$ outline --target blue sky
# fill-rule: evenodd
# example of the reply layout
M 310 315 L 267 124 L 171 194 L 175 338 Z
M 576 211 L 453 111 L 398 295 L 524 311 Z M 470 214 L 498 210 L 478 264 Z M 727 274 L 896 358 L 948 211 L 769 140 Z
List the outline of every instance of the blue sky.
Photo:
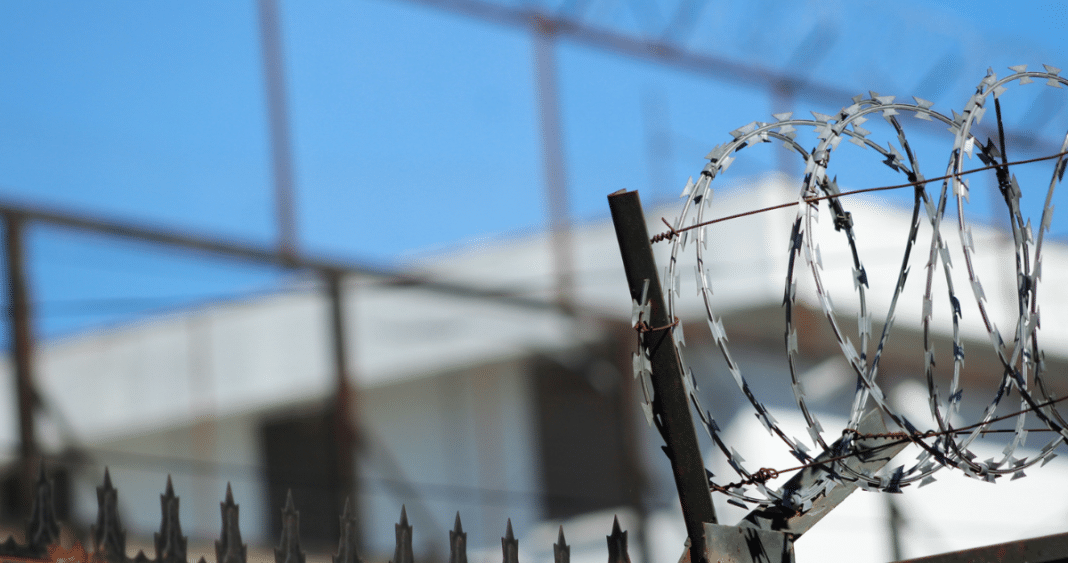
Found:
M 404 256 L 480 238 L 544 228 L 547 221 L 530 35 L 527 31 L 493 25 L 397 0 L 282 1 L 282 26 L 295 166 L 300 247 L 310 252 L 383 265 L 402 264 Z M 85 3 L 6 0 L 0 4 L 0 197 L 270 244 L 275 240 L 267 122 L 255 2 L 133 1 Z M 689 48 L 772 69 L 787 69 L 847 90 L 929 98 L 945 113 L 962 106 L 989 65 L 1001 74 L 1012 64 L 1068 66 L 1068 9 L 1057 3 L 920 2 L 709 2 L 692 11 L 677 37 Z M 646 201 L 675 196 L 711 147 L 729 139 L 728 131 L 777 111 L 767 93 L 562 41 L 558 49 L 570 212 L 578 221 L 607 217 L 605 195 L 620 188 L 640 189 Z M 38 228 L 32 232 L 31 254 L 40 333 L 47 337 L 130 319 L 153 309 L 273 288 L 285 277 L 278 271 L 160 250 L 151 246 Z M 639 35 L 657 34 L 679 3 L 675 0 L 592 0 L 583 18 L 590 24 Z M 1019 96 L 1006 111 L 1011 126 L 1025 126 L 1052 143 L 1064 134 L 1068 122 L 1062 94 Z M 774 167 L 774 153 L 767 150 L 740 161 L 729 173 L 739 179 Z M 832 113 L 849 100 L 832 107 L 797 99 L 792 110 Z M 856 169 L 851 187 L 890 176 L 867 176 Z M 649 135 L 670 139 L 651 157 Z M 937 148 L 938 136 L 914 141 Z

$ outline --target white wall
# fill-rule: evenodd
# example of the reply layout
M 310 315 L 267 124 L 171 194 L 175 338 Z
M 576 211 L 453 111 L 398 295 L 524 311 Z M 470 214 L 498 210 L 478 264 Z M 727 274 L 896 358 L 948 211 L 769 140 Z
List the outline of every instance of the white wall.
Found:
M 470 546 L 498 545 L 509 517 L 517 530 L 527 528 L 539 518 L 542 510 L 536 497 L 522 494 L 540 490 L 535 421 L 531 410 L 530 387 L 525 362 L 507 362 L 451 373 L 440 377 L 368 390 L 361 395 L 361 417 L 377 444 L 386 444 L 404 473 L 403 478 L 374 455 L 360 465 L 367 481 L 363 501 L 366 537 L 377 549 L 391 552 L 394 543 L 393 526 L 399 515 L 401 503 L 407 503 L 407 515 L 414 526 L 417 545 L 427 544 L 445 550 L 456 512 L 460 513 Z M 414 482 L 422 503 L 405 500 L 406 492 L 392 488 L 381 479 L 405 478 Z

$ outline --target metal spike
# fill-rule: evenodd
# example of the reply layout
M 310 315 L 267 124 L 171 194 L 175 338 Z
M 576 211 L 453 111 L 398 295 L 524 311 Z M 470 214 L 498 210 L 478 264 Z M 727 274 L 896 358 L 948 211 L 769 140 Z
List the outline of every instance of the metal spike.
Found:
M 222 517 L 222 528 L 219 540 L 215 542 L 216 555 L 218 563 L 245 563 L 247 559 L 247 545 L 242 544 L 239 526 L 239 506 L 235 504 L 230 483 L 228 481 L 225 502 L 219 504 Z
M 117 508 L 117 490 L 113 487 L 108 468 L 105 467 L 104 483 L 102 487 L 97 487 L 98 511 L 96 524 L 91 527 L 94 555 L 100 557 L 111 563 L 120 563 L 126 561 L 125 548 L 126 533 L 122 527 Z
M 653 417 L 652 404 L 648 402 L 642 402 L 640 406 L 650 427 L 654 426 L 653 425 Z
M 928 109 L 933 106 L 934 102 L 930 101 L 914 96 L 912 96 L 915 101 L 921 108 Z
M 399 523 L 395 525 L 396 541 L 395 553 L 390 563 L 413 563 L 414 559 L 412 544 L 412 527 L 408 523 L 405 506 L 403 504 Z
M 25 548 L 17 543 L 13 537 L 9 536 L 7 540 L 0 544 L 0 554 L 7 556 L 19 556 L 25 553 Z
M 510 517 L 507 521 L 506 533 L 502 540 L 503 563 L 518 563 L 518 541 L 514 536 Z
M 1011 66 L 1007 67 L 1015 73 L 1021 73 L 1026 72 L 1026 70 L 1028 65 L 1024 64 L 1025 65 L 1019 65 Z
M 757 127 L 757 122 L 754 121 L 746 125 L 735 130 L 730 132 L 730 133 L 735 139 L 739 139 L 749 133 L 753 132 Z
M 183 536 L 179 519 L 179 498 L 175 496 L 171 476 L 168 476 L 165 494 L 160 496 L 162 517 L 160 531 L 154 534 L 156 556 L 155 563 L 187 563 L 187 537 Z
M 972 283 L 974 292 L 978 300 L 986 300 L 986 297 L 980 281 L 976 278 Z
M 354 509 L 350 511 L 350 499 L 346 498 L 342 516 L 340 518 L 341 535 L 339 539 L 339 544 L 337 553 L 331 556 L 332 563 L 363 563 L 359 556 L 356 543 L 357 537 L 357 523 Z
M 1054 75 L 1058 75 L 1061 71 L 1061 69 L 1044 64 L 1043 65 L 1043 66 L 1047 72 Z
M 727 148 L 725 145 L 720 144 L 715 146 L 709 153 L 705 158 L 711 162 L 716 162 L 726 154 Z
M 467 534 L 463 531 L 459 513 L 457 511 L 454 525 L 454 529 L 449 532 L 450 550 L 450 556 L 449 563 L 467 563 L 466 544 Z
M 722 323 L 722 319 L 708 320 L 709 327 L 715 342 L 719 343 L 729 341 Z
M 680 198 L 684 198 L 688 197 L 692 193 L 695 186 L 692 175 L 690 176 L 683 190 L 680 195 Z
M 717 169 L 721 172 L 725 172 L 733 162 L 736 159 L 733 157 L 727 156 L 720 159 L 717 163 Z
M 282 512 L 282 531 L 279 545 L 274 550 L 276 563 L 305 563 L 305 554 L 301 548 L 299 532 L 300 522 L 300 513 L 295 508 L 291 488 L 287 492 L 286 502 Z
M 39 465 L 38 477 L 35 487 L 31 510 L 31 515 L 26 527 L 26 542 L 29 553 L 42 556 L 46 556 L 48 552 L 46 547 L 59 542 L 59 525 L 56 519 L 53 498 L 53 490 L 52 485 L 45 475 L 44 462 Z
M 608 557 L 608 563 L 630 563 L 629 556 L 627 550 L 627 531 L 621 531 L 618 520 L 618 515 L 614 519 L 613 527 L 611 535 L 606 536 L 608 545 L 609 556 Z
M 570 563 L 570 547 L 566 543 L 562 526 L 560 526 L 559 531 L 558 539 L 557 543 L 553 545 L 555 563 Z

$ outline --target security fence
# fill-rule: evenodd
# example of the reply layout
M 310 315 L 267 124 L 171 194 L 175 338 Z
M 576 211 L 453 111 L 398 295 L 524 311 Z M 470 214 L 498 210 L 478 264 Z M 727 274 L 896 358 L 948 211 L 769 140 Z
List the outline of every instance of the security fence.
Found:
M 30 518 L 26 523 L 26 543 L 18 543 L 12 536 L 0 545 L 0 563 L 58 562 L 73 563 L 188 563 L 187 537 L 183 535 L 179 515 L 179 502 L 169 476 L 164 494 L 160 496 L 162 517 L 159 531 L 154 534 L 154 556 L 150 557 L 142 550 L 132 557 L 127 554 L 126 535 L 117 510 L 117 489 L 113 486 L 109 472 L 105 469 L 103 486 L 97 487 L 98 512 L 96 522 L 91 528 L 91 549 L 88 553 L 77 543 L 71 550 L 60 547 L 60 527 L 53 504 L 53 485 L 41 468 L 35 485 Z M 222 527 L 215 547 L 216 563 L 248 563 L 248 547 L 242 540 L 239 521 L 239 508 L 228 485 L 225 500 L 220 504 Z M 300 515 L 290 493 L 282 512 L 282 530 L 278 545 L 274 550 L 275 563 L 305 563 L 306 558 L 300 542 Z M 357 544 L 357 521 L 354 510 L 347 501 L 340 517 L 340 538 L 336 552 L 331 555 L 332 563 L 362 563 Z M 406 509 L 402 505 L 399 521 L 395 526 L 396 542 L 392 563 L 414 563 L 413 543 L 413 526 L 409 524 Z M 629 563 L 627 531 L 622 531 L 617 518 L 607 541 L 609 563 Z M 467 563 L 467 533 L 463 531 L 460 516 L 457 512 L 453 530 L 449 532 L 449 563 Z M 509 519 L 502 540 L 503 563 L 519 563 L 518 542 Z M 556 563 L 569 563 L 570 551 L 561 525 L 557 542 L 552 546 Z M 197 563 L 208 563 L 202 556 Z

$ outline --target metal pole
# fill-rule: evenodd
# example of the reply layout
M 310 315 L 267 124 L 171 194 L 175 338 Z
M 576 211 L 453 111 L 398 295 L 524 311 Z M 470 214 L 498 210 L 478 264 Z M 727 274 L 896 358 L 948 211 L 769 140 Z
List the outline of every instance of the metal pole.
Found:
M 709 485 L 693 421 L 679 357 L 671 332 L 670 326 L 648 232 L 638 193 L 621 191 L 608 195 L 609 203 L 631 296 L 634 301 L 640 301 L 645 281 L 649 280 L 648 299 L 651 305 L 650 319 L 646 321 L 651 327 L 666 327 L 643 334 L 643 345 L 649 350 L 652 369 L 652 384 L 654 391 L 653 412 L 662 427 L 690 541 L 690 562 L 706 563 L 704 523 L 717 523 Z
M 646 145 L 650 193 L 655 200 L 667 197 L 674 188 L 671 171 L 672 165 L 672 144 L 669 115 L 664 98 L 658 91 L 645 90 L 641 98 L 641 104 Z
M 335 396 L 332 414 L 337 450 L 339 479 L 342 498 L 350 499 L 356 509 L 351 512 L 357 519 L 357 523 L 353 531 L 356 535 L 356 545 L 362 545 L 361 528 L 358 518 L 359 512 L 357 498 L 355 466 L 356 444 L 357 437 L 352 419 L 354 395 L 348 380 L 348 360 L 343 287 L 342 289 L 343 275 L 339 272 L 328 272 L 325 277 L 330 303 L 330 326 L 332 337 L 332 348 L 335 371 Z
M 541 129 L 541 134 L 554 270 L 556 285 L 556 302 L 561 309 L 570 312 L 574 310 L 573 295 L 573 265 L 566 179 L 562 141 L 555 48 L 556 29 L 546 20 L 536 19 L 533 26 L 535 74 Z
M 785 82 L 780 82 L 775 85 L 768 88 L 771 94 L 772 108 L 772 114 L 793 112 L 794 98 L 794 92 L 791 83 Z M 781 148 L 775 151 L 776 157 L 776 166 L 779 172 L 785 176 L 793 176 L 797 171 L 795 155 L 790 154 L 791 150 L 786 148 Z
M 34 415 L 35 410 L 33 376 L 34 367 L 33 356 L 33 336 L 28 281 L 26 270 L 23 222 L 13 215 L 5 215 L 5 233 L 7 277 L 9 296 L 9 321 L 11 328 L 11 354 L 14 364 L 16 395 L 18 399 L 20 438 L 20 476 L 18 496 L 19 510 L 25 512 L 30 506 L 36 466 L 38 462 L 38 449 L 35 436 Z
M 281 33 L 279 22 L 277 0 L 258 0 L 258 7 L 268 113 L 270 127 L 273 171 L 276 203 L 276 215 L 279 231 L 279 250 L 284 255 L 295 256 L 297 252 L 297 237 L 293 207 L 294 177 L 292 166 L 292 157 Z

